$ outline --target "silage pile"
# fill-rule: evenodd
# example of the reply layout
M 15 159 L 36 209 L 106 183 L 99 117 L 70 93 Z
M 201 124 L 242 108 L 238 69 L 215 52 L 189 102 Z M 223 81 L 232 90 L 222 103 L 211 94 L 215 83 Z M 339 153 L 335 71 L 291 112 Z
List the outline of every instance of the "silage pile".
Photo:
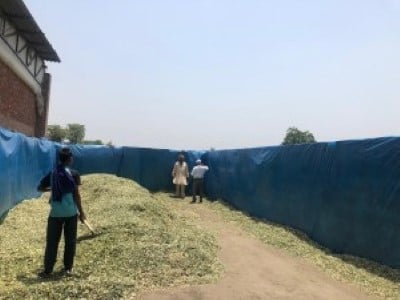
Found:
M 61 243 L 54 277 L 49 280 L 39 280 L 36 274 L 41 271 L 45 241 L 45 231 L 48 213 L 47 194 L 38 200 L 24 202 L 11 212 L 0 228 L 0 299 L 59 299 L 63 298 L 112 299 L 129 297 L 139 290 L 186 284 L 211 282 L 217 278 L 220 268 L 216 258 L 217 245 L 213 235 L 192 225 L 191 221 L 176 214 L 167 202 L 155 199 L 149 192 L 132 181 L 106 175 L 91 175 L 83 178 L 81 192 L 85 210 L 89 220 L 98 233 L 95 237 L 91 237 L 89 231 L 81 224 L 78 230 L 78 244 L 73 277 L 58 276 L 57 274 L 62 267 L 62 245 Z

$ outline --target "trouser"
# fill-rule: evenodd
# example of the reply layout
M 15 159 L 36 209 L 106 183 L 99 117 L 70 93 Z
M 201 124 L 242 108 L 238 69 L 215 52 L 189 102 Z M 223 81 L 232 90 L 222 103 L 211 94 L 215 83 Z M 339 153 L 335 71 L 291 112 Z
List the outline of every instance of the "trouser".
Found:
M 193 179 L 193 198 L 192 196 L 193 201 L 196 201 L 197 192 L 200 196 L 200 201 L 202 201 L 203 197 L 203 180 L 202 178 L 196 179 L 197 178 Z
M 176 196 L 179 197 L 185 197 L 185 185 L 181 184 L 182 185 L 176 184 Z
M 73 266 L 73 263 L 76 250 L 77 228 L 77 215 L 70 217 L 49 217 L 48 220 L 46 246 L 44 262 L 45 268 L 45 273 L 50 273 L 53 271 L 54 265 L 56 261 L 59 243 L 63 229 L 64 227 L 64 239 L 65 243 L 64 256 L 64 268 L 67 270 L 71 270 Z

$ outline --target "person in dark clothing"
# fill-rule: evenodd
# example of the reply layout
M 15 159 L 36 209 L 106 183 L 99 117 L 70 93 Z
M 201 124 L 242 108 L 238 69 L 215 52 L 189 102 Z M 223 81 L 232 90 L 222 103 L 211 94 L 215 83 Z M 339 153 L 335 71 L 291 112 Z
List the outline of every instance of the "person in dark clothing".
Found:
M 77 228 L 78 211 L 80 219 L 82 223 L 86 218 L 82 206 L 78 185 L 80 185 L 80 177 L 78 172 L 69 168 L 73 161 L 72 153 L 69 148 L 62 148 L 59 153 L 59 163 L 54 170 L 42 179 L 37 189 L 42 192 L 51 191 L 50 203 L 51 209 L 48 219 L 45 254 L 44 261 L 44 269 L 38 276 L 45 278 L 50 276 L 53 270 L 57 258 L 58 246 L 63 229 L 64 231 L 65 248 L 64 251 L 64 270 L 67 275 L 71 275 L 73 266 L 74 258 L 76 250 Z

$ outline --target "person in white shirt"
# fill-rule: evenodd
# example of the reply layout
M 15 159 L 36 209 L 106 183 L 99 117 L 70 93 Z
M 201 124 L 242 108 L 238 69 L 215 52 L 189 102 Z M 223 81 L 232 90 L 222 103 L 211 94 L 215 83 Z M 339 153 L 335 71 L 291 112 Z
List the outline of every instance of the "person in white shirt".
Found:
M 203 198 L 203 187 L 204 177 L 205 173 L 209 170 L 208 166 L 203 165 L 201 160 L 199 158 L 196 162 L 196 166 L 192 170 L 191 174 L 193 178 L 193 193 L 192 202 L 190 203 L 195 203 L 197 199 L 197 191 L 199 194 L 200 198 L 200 202 L 202 202 Z
M 183 154 L 178 155 L 178 160 L 174 165 L 172 173 L 173 180 L 173 184 L 177 185 L 176 186 L 176 191 L 175 196 L 185 198 L 185 187 L 188 183 L 187 180 L 189 177 L 189 171 L 187 163 L 185 162 L 185 158 Z

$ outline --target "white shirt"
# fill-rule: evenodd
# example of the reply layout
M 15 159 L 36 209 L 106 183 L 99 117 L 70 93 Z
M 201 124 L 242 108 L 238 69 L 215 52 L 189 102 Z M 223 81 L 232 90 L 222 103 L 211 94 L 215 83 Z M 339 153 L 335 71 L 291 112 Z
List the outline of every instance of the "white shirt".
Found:
M 191 173 L 194 179 L 201 179 L 203 178 L 205 173 L 209 170 L 208 166 L 200 165 L 198 165 L 194 167 Z

